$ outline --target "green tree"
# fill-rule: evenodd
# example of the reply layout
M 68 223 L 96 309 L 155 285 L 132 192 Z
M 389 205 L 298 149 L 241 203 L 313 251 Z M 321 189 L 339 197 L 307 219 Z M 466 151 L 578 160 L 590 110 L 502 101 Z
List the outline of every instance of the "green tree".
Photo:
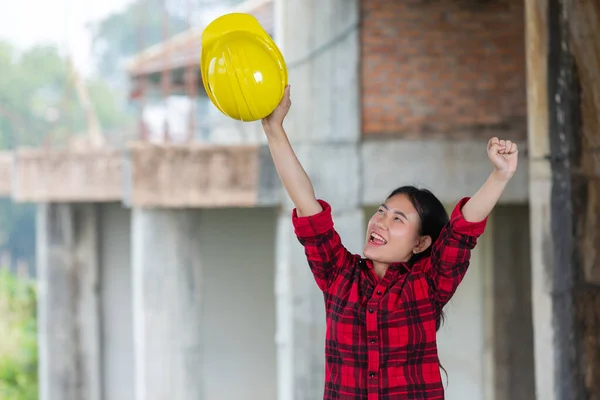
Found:
M 0 382 L 0 400 L 36 400 L 38 396 L 38 359 L 36 309 L 36 292 L 32 283 L 18 278 L 3 269 L 0 273 L 0 332 Z
M 0 149 L 11 149 L 24 146 L 40 146 L 48 136 L 56 143 L 60 143 L 76 133 L 86 132 L 87 122 L 74 86 L 74 73 L 66 59 L 60 55 L 54 46 L 37 46 L 21 53 L 5 42 L 0 42 L 0 115 Z M 86 83 L 103 129 L 114 129 L 127 123 L 129 117 L 120 107 L 116 96 L 108 86 L 101 81 L 97 80 Z
M 149 47 L 165 40 L 162 23 L 167 22 L 167 37 L 171 37 L 189 28 L 188 19 L 200 14 L 209 9 L 217 7 L 233 7 L 246 0 L 202 0 L 168 1 L 165 7 L 163 0 L 137 0 L 118 12 L 113 13 L 89 26 L 92 32 L 93 40 L 93 47 L 100 74 L 107 79 L 111 80 L 122 81 L 124 74 L 122 67 L 123 61 Z
M 99 73 L 104 77 L 111 80 L 116 79 L 123 74 L 122 63 L 129 57 L 143 50 L 140 46 L 140 37 L 145 48 L 163 41 L 163 19 L 166 14 L 169 36 L 179 33 L 186 29 L 188 25 L 185 19 L 175 16 L 171 13 L 165 14 L 162 1 L 150 0 L 138 0 L 128 5 L 124 10 L 110 14 L 105 18 L 91 25 L 93 40 L 93 47 Z
M 74 86 L 75 75 L 68 62 L 54 46 L 37 46 L 25 51 L 19 51 L 6 42 L 0 42 L 0 115 L 0 150 L 9 150 L 21 147 L 38 147 L 50 138 L 54 146 L 62 146 L 72 135 L 86 133 L 87 129 L 87 119 Z M 28 205 L 14 204 L 8 199 L 1 199 L 0 204 L 0 249 L 6 249 L 16 258 L 25 259 L 32 265 L 35 260 L 35 207 Z M 93 80 L 85 83 L 97 114 L 103 131 L 124 131 L 131 119 L 122 109 L 113 91 L 100 80 Z

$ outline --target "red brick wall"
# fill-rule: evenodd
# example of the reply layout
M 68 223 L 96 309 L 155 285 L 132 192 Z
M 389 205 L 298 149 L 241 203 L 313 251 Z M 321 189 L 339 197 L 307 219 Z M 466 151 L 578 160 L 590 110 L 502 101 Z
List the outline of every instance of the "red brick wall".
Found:
M 521 139 L 526 138 L 526 91 L 523 0 L 362 0 L 361 53 L 363 134 L 367 137 L 392 136 L 407 138 L 486 138 L 492 134 L 507 135 Z

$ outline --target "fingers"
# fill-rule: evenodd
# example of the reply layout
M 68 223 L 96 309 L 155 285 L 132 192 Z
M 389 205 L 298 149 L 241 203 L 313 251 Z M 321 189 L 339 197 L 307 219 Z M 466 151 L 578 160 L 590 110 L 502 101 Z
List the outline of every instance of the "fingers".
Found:
M 501 154 L 504 148 L 499 144 L 501 143 L 495 143 L 491 145 L 488 150 L 488 153 L 493 154 L 491 155 Z
M 488 142 L 488 150 L 494 145 L 499 143 L 499 139 L 496 137 L 492 137 Z
M 282 99 L 280 103 L 281 106 L 285 107 L 289 107 L 291 106 L 290 93 L 290 85 L 287 85 L 284 90 L 284 94 Z
M 501 154 L 510 155 L 510 154 L 514 154 L 518 152 L 517 144 L 509 140 L 506 140 L 504 144 L 504 145 L 500 151 Z M 503 140 L 499 142 L 502 144 Z
M 488 153 L 493 154 L 498 154 L 503 150 L 503 146 L 501 145 L 501 141 L 496 137 L 494 137 L 489 140 L 488 145 Z
M 494 137 L 489 140 L 488 145 L 488 151 L 491 151 L 495 154 L 513 154 L 518 152 L 517 144 L 509 140 L 501 140 L 496 137 Z

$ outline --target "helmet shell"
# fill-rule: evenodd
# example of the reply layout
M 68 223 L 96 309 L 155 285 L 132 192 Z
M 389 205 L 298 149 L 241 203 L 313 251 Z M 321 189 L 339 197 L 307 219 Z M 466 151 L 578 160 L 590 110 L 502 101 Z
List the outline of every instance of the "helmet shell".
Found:
M 200 65 L 203 84 L 209 99 L 224 114 L 239 121 L 255 121 L 270 115 L 281 101 L 288 79 L 286 64 L 280 50 L 272 39 L 252 15 L 241 13 L 230 13 L 217 18 L 206 27 L 202 35 L 202 47 Z

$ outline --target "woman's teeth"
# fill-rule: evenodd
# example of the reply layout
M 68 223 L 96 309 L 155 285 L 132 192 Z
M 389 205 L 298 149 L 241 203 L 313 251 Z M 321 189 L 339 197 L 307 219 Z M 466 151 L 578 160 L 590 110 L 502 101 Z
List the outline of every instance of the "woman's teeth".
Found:
M 371 242 L 382 245 L 386 244 L 387 242 L 383 237 L 374 232 L 372 232 L 371 235 Z

